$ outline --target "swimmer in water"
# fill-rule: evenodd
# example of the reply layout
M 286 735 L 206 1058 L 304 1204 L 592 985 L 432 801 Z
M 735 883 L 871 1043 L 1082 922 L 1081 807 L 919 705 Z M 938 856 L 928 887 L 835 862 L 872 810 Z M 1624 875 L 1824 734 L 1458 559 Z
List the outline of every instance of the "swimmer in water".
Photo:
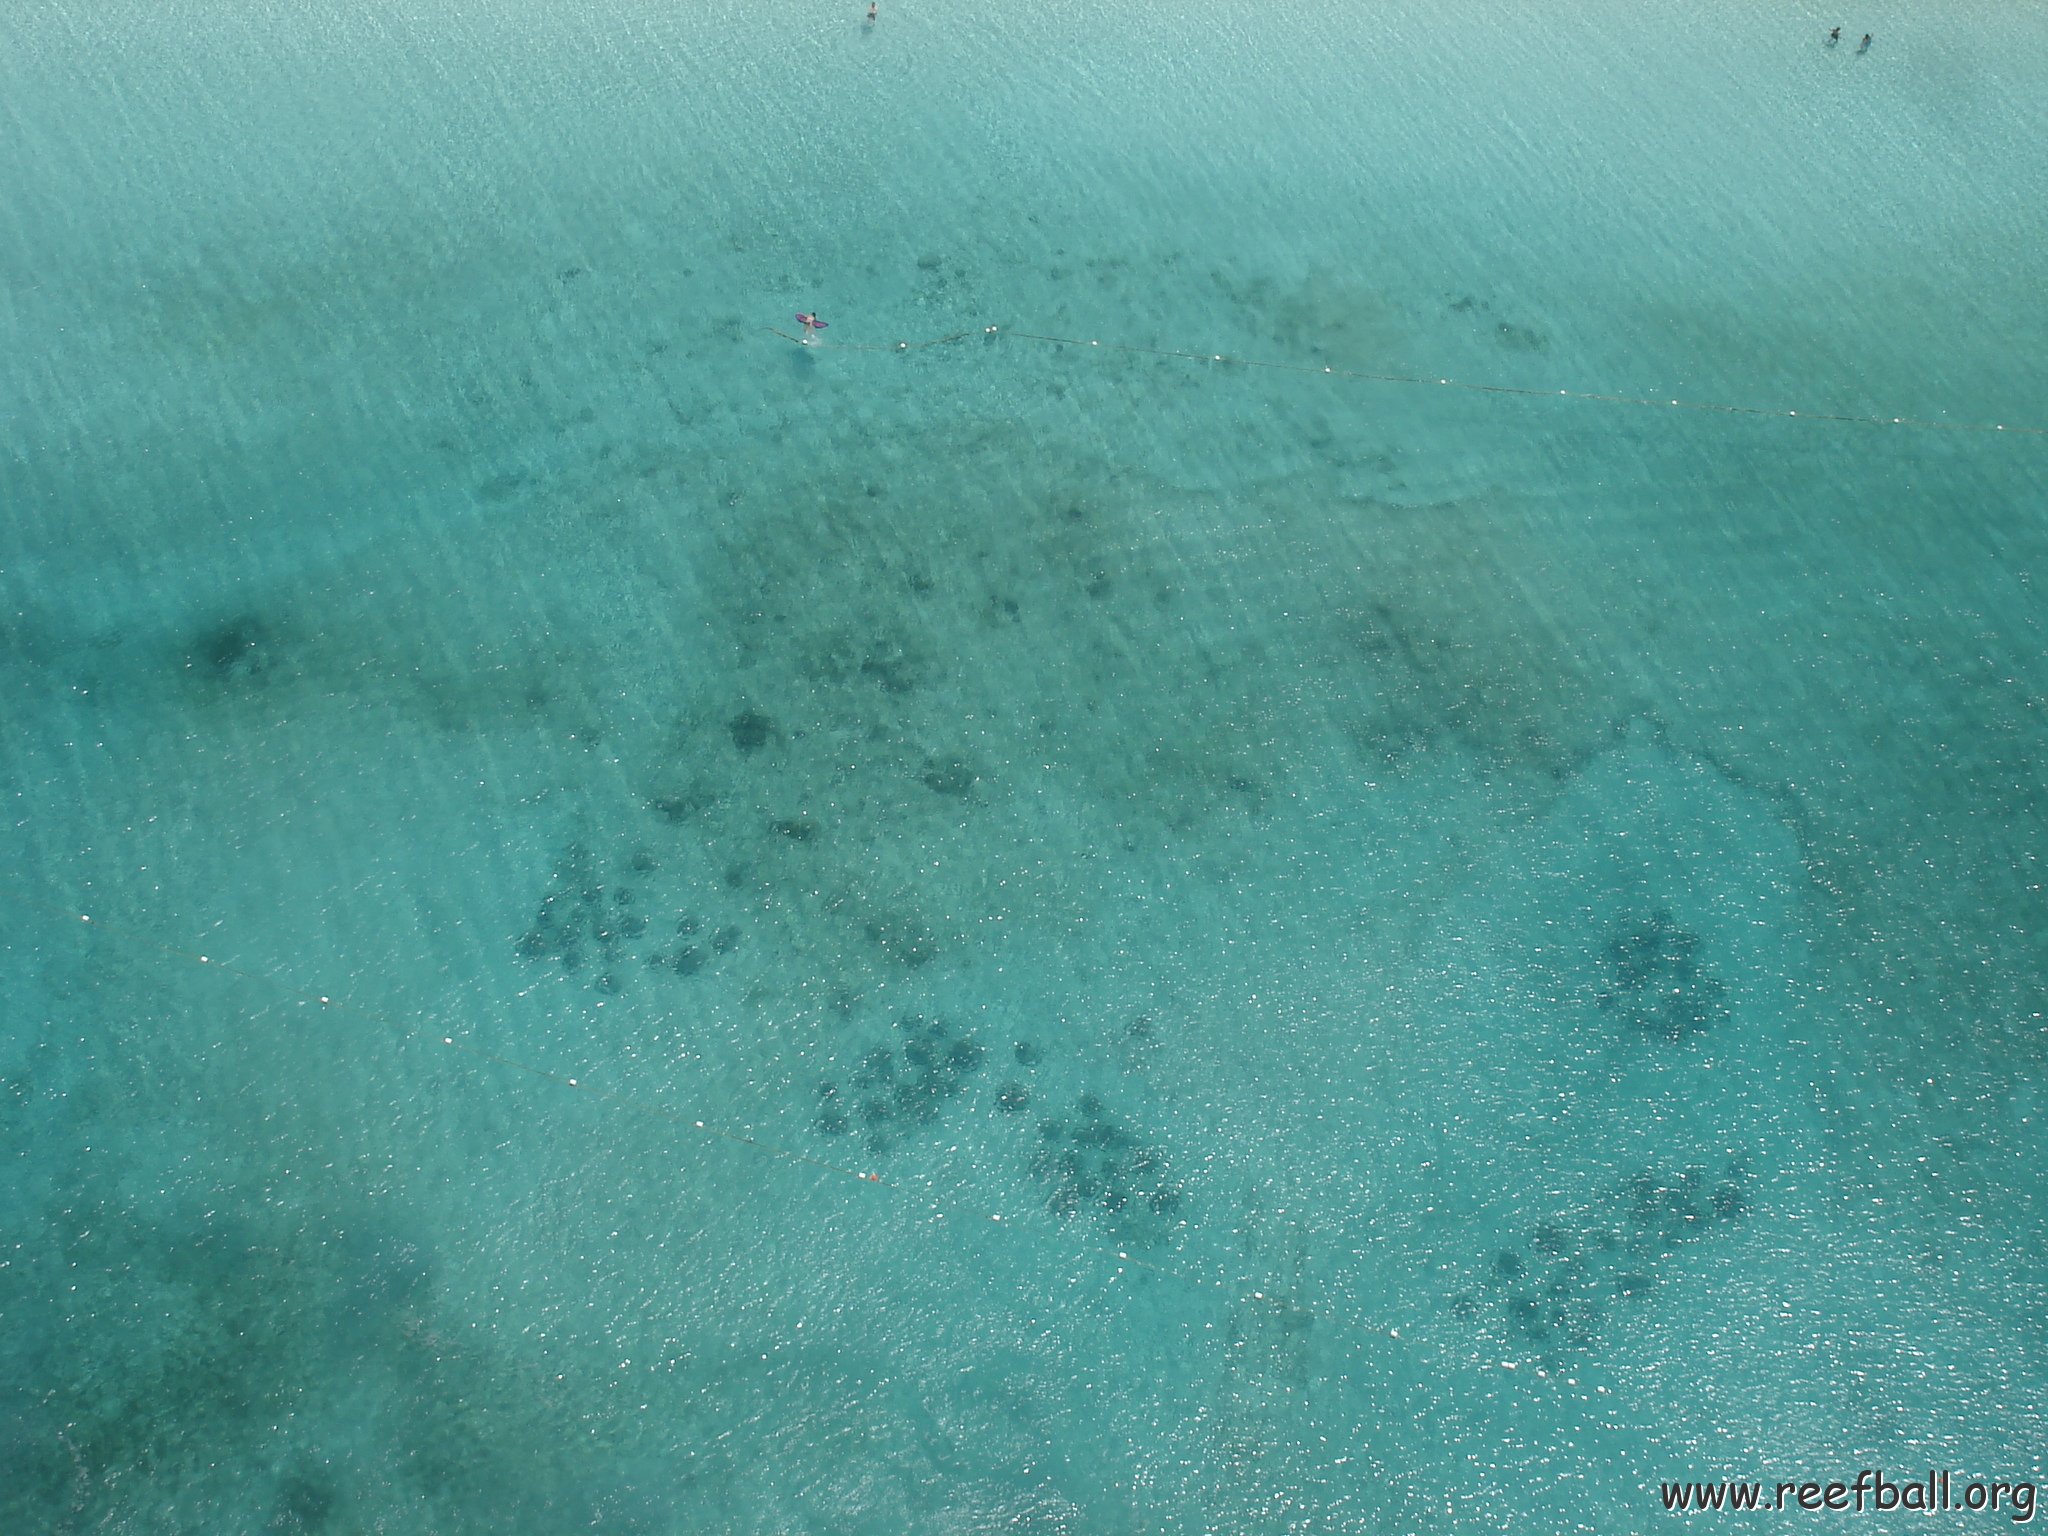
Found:
M 1865 34 L 1862 39 L 1857 51 L 1859 54 L 1868 52 L 1871 46 L 1873 40 L 1871 34 Z
M 867 13 L 867 22 L 872 25 L 877 21 L 878 15 L 878 0 L 871 0 Z
M 1838 25 L 1831 30 L 1826 42 L 1831 46 L 1839 43 L 1841 34 L 1841 28 Z
M 827 323 L 818 318 L 814 312 L 797 313 L 795 318 L 804 328 L 803 344 L 809 345 L 814 343 L 816 332 L 828 328 Z

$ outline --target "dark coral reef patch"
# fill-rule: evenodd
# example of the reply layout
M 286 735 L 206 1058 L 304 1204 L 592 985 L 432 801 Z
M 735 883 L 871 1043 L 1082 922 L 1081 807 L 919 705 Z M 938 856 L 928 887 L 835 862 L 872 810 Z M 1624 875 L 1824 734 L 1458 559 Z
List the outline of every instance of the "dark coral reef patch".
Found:
M 1592 1349 L 1614 1309 L 1643 1301 L 1656 1287 L 1660 1272 L 1678 1251 L 1728 1231 L 1747 1219 L 1754 1196 L 1744 1160 L 1731 1157 L 1715 1172 L 1695 1166 L 1645 1168 L 1613 1187 L 1583 1221 L 1555 1220 L 1534 1225 L 1518 1242 L 1497 1249 L 1481 1266 L 1477 1288 L 1456 1298 L 1453 1311 L 1471 1320 L 1493 1312 L 1508 1336 L 1522 1346 L 1547 1351 Z
M 1610 936 L 1602 952 L 1606 981 L 1597 998 L 1598 1005 L 1636 1034 L 1682 1043 L 1707 1031 L 1727 1014 L 1724 983 L 1703 969 L 1698 956 L 1700 939 L 1677 924 L 1668 910 L 1659 908 L 1625 919 Z
M 1096 1094 L 1084 1093 L 1078 1097 L 1073 1116 L 1048 1117 L 1038 1124 L 1039 1144 L 1032 1168 L 1045 1190 L 1048 1207 L 1058 1215 L 1070 1215 L 1091 1209 L 1119 1223 L 1146 1214 L 1162 1218 L 1177 1212 L 1183 1194 L 1161 1151 L 1139 1140 L 1111 1114 Z
M 910 1013 L 898 1018 L 893 1036 L 867 1049 L 851 1076 L 849 1090 L 842 1090 L 836 1079 L 819 1082 L 813 1128 L 820 1134 L 839 1137 L 858 1129 L 872 1151 L 885 1152 L 893 1135 L 932 1124 L 986 1064 L 986 1049 L 970 1036 L 956 1037 L 946 1020 Z

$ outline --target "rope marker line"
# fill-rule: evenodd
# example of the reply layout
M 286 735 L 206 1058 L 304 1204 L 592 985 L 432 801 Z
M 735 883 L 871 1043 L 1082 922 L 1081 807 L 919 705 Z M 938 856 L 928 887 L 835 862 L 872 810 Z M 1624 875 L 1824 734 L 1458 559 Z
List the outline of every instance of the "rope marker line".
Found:
M 975 334 L 992 334 L 995 330 L 994 326 L 982 331 L 967 330 L 919 342 L 900 341 L 888 346 L 868 344 L 821 342 L 813 338 L 794 336 L 772 325 L 769 330 L 786 340 L 816 350 L 837 350 L 867 352 L 899 352 L 919 350 L 952 344 Z
M 2048 427 L 1993 423 L 1975 423 L 1784 409 L 1561 389 L 1550 390 L 1262 360 L 1036 333 L 986 326 L 977 331 L 963 331 L 921 342 L 900 341 L 891 346 L 808 341 L 772 327 L 766 328 L 787 340 L 819 350 L 899 352 L 953 344 L 971 335 L 1003 336 L 1061 347 L 1089 346 L 1142 355 L 1274 371 L 1321 375 L 1370 382 L 1447 387 L 1476 393 L 1533 398 L 1561 398 L 1589 402 L 1687 410 L 1696 412 L 1867 425 L 1890 425 L 1927 430 L 2048 436 Z

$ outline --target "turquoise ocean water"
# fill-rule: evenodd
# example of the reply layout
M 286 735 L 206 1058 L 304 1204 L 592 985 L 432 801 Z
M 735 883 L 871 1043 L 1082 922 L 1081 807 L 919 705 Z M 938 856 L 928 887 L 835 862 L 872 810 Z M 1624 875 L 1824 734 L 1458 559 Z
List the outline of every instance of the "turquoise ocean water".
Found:
M 1702 413 L 1339 378 L 1329 368 L 1864 416 L 2048 426 L 2048 13 L 2031 6 L 1585 5 L 1549 16 L 1490 0 L 1030 7 L 832 4 L 13 0 L 0 24 L 0 1402 L 0 1526 L 10 1531 L 1647 1531 L 1663 1478 L 2032 1477 L 2043 1440 L 2048 919 L 2048 437 Z M 1029 340 L 1013 331 L 1302 365 L 1292 373 Z M 815 306 L 833 349 L 771 335 Z

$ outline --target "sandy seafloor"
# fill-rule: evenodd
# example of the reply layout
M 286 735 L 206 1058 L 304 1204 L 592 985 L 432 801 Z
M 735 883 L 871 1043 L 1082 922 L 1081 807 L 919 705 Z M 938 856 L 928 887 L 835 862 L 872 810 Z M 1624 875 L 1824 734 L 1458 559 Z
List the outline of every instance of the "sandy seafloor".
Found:
M 1000 328 L 1330 368 L 1859 415 L 2048 426 L 2048 14 L 2039 7 L 1445 3 L 1088 5 L 830 4 L 13 0 L 0 24 L 0 1529 L 91 1532 L 1638 1532 L 1664 1524 L 1653 1486 L 1668 1477 L 2032 1476 L 2043 1440 L 2048 911 L 2048 439 L 1476 394 L 984 337 L 908 353 L 799 349 L 766 330 L 815 305 L 848 345 Z

